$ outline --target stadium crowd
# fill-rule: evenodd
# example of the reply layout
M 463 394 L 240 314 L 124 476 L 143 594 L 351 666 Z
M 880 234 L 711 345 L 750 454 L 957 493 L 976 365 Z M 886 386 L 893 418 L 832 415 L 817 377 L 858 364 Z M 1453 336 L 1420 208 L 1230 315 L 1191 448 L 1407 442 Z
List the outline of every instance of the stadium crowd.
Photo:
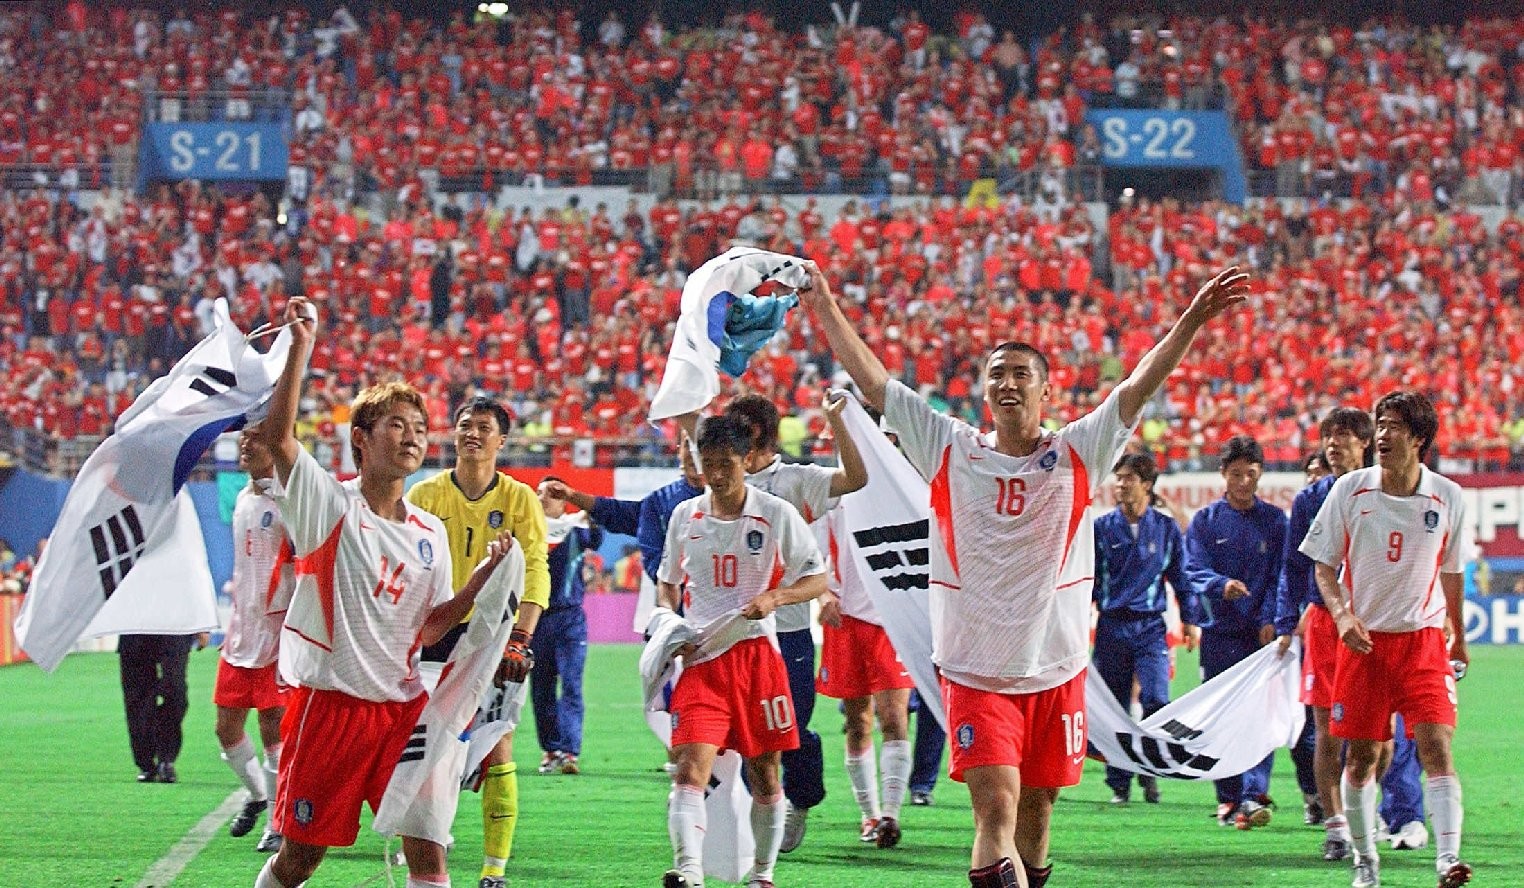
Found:
M 130 398 L 202 335 L 220 294 L 246 329 L 278 314 L 286 296 L 303 293 L 324 307 L 330 333 L 316 351 L 304 433 L 332 438 L 354 393 L 375 374 L 405 373 L 441 403 L 458 404 L 474 388 L 505 397 L 526 437 L 656 440 L 643 408 L 656 387 L 684 275 L 740 234 L 770 249 L 823 259 L 891 370 L 957 412 L 977 411 L 975 356 L 998 339 L 1026 338 L 1055 356 L 1055 422 L 1087 410 L 1166 328 L 1207 269 L 1235 260 L 1257 270 L 1254 324 L 1212 338 L 1143 423 L 1143 440 L 1176 467 L 1190 467 L 1238 432 L 1277 442 L 1268 459 L 1293 464 L 1326 407 L 1399 384 L 1433 391 L 1441 411 L 1440 453 L 1499 465 L 1524 459 L 1519 282 L 1524 224 L 1510 214 L 1492 231 L 1467 203 L 1514 203 L 1520 194 L 1524 24 L 1480 19 L 1451 30 L 1196 20 L 1087 22 L 1028 47 L 966 15 L 955 34 L 934 34 L 911 13 L 889 28 L 781 31 L 762 14 L 729 15 L 721 29 L 668 31 L 660 21 L 578 23 L 570 11 L 434 26 L 391 11 L 315 22 L 297 8 L 263 24 L 229 12 L 171 19 L 73 2 L 52 22 L 20 11 L 0 14 L 0 63 L 13 85 L 0 108 L 0 168 L 46 173 L 80 163 L 79 189 L 125 184 L 145 100 L 160 120 L 194 113 L 198 102 L 236 118 L 241 98 L 264 87 L 291 91 L 293 180 L 285 197 L 185 183 L 134 197 L 110 188 L 91 204 L 56 189 L 10 184 L 0 195 L 0 363 L 16 382 L 0 394 L 4 422 L 61 439 L 101 436 Z M 1098 161 L 1102 144 L 1082 119 L 1089 104 L 1204 106 L 1224 101 L 1235 115 L 1249 166 L 1266 171 L 1269 194 L 1315 198 L 1231 205 L 1124 199 L 1098 231 L 1061 171 Z M 753 363 L 742 386 L 771 396 L 804 427 L 802 448 L 824 427 L 817 390 L 834 375 L 824 341 L 804 319 Z M 653 208 L 570 205 L 543 211 L 434 210 L 437 190 L 482 190 L 529 177 L 560 183 L 627 182 L 659 195 Z M 952 198 L 976 178 L 1024 172 L 1044 176 L 1033 200 L 970 209 Z M 751 192 L 838 190 L 867 180 L 920 202 L 861 199 L 832 215 Z

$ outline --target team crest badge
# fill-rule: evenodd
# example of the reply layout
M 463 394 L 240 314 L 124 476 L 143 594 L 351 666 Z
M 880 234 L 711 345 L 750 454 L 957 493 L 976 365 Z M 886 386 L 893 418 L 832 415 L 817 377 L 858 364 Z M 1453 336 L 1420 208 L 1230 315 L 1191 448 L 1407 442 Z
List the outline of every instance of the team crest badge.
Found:
M 970 749 L 973 744 L 975 736 L 975 732 L 973 726 L 967 723 L 963 723 L 957 728 L 956 735 L 956 739 L 958 744 L 961 749 L 966 750 Z
M 1045 471 L 1050 471 L 1055 467 L 1058 460 L 1058 455 L 1055 450 L 1049 449 L 1039 460 L 1038 466 Z
M 299 799 L 295 801 L 293 808 L 293 814 L 296 821 L 302 825 L 307 825 L 312 822 L 314 814 L 313 803 L 307 799 Z
M 1424 511 L 1423 518 L 1424 525 L 1427 531 L 1432 533 L 1438 527 L 1440 515 L 1433 509 Z
M 1267 554 L 1268 550 L 1268 543 L 1262 539 L 1259 544 L 1259 553 L 1263 555 Z
M 261 527 L 267 529 L 273 525 L 274 515 L 272 511 L 265 511 L 261 518 Z
M 494 529 L 498 529 L 502 526 L 504 519 L 503 511 L 498 510 L 492 510 L 487 517 L 488 526 Z
M 822 666 L 819 673 L 821 683 L 829 683 L 829 672 L 827 667 Z
M 754 529 L 747 532 L 745 540 L 748 548 L 753 555 L 760 553 L 764 542 L 764 534 L 759 530 Z
M 419 556 L 425 567 L 431 566 L 434 556 L 432 545 L 428 540 L 420 540 L 418 544 L 418 550 Z
M 1335 702 L 1331 709 L 1331 717 L 1333 721 L 1342 721 L 1344 716 L 1344 708 L 1342 704 Z
M 679 717 L 678 712 L 674 711 L 670 713 L 670 723 L 671 729 L 675 731 L 677 729 L 679 722 Z

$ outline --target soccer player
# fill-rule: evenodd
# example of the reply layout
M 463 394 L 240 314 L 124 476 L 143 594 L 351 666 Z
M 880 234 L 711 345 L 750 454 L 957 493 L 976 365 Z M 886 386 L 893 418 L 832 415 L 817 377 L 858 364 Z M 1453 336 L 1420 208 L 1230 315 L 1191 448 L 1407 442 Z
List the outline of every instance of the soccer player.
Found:
M 724 415 L 707 418 L 698 430 L 699 461 L 710 491 L 679 506 L 672 516 L 659 575 L 661 604 L 676 610 L 681 602 L 687 621 L 701 629 L 738 611 L 753 622 L 745 639 L 699 658 L 687 657 L 670 701 L 676 769 L 667 818 L 676 864 L 664 875 L 663 888 L 685 888 L 703 885 L 702 845 L 706 826 L 704 798 L 715 757 L 721 749 L 734 749 L 743 759 L 753 802 L 750 820 L 756 842 L 755 862 L 745 881 L 752 888 L 771 888 L 786 813 L 778 767 L 781 751 L 798 747 L 798 732 L 787 672 L 773 642 L 774 612 L 781 606 L 807 602 L 826 592 L 825 566 L 808 526 L 791 503 L 746 484 L 744 460 L 753 447 L 749 428 Z
M 297 557 L 296 584 L 281 636 L 280 674 L 292 688 L 288 693 L 273 827 L 285 837 L 280 852 L 266 860 L 254 888 L 295 888 L 312 876 L 330 847 L 354 844 L 362 801 L 376 809 L 427 699 L 418 667 L 419 648 L 437 641 L 461 621 L 513 542 L 506 533 L 486 545 L 483 560 L 457 595 L 451 596 L 451 559 L 442 522 L 403 499 L 404 481 L 420 468 L 427 448 L 427 421 L 423 396 L 402 382 L 381 383 L 363 390 L 352 405 L 350 446 L 360 477 L 342 484 L 321 468 L 292 433 L 317 327 L 315 309 L 304 297 L 289 300 L 285 318 L 293 334 L 290 352 L 263 425 L 280 488 L 273 492 Z M 401 837 L 409 872 L 407 888 L 436 888 L 450 885 L 443 846 L 420 837 Z
M 882 363 L 853 329 L 818 268 L 811 264 L 811 287 L 800 295 L 827 335 L 834 354 L 870 402 L 899 433 L 902 450 L 930 485 L 933 658 L 941 669 L 952 742 L 951 777 L 969 786 L 976 826 L 969 879 L 974 888 L 1043 885 L 1052 871 L 1047 859 L 1051 812 L 1060 787 L 1077 784 L 1085 757 L 1084 672 L 1088 660 L 1093 552 L 1085 511 L 1109 467 L 1115 463 L 1147 403 L 1184 356 L 1197 332 L 1211 319 L 1247 299 L 1247 276 L 1227 268 L 1203 285 L 1175 325 L 1095 411 L 1054 432 L 1042 427 L 1043 406 L 1053 398 L 1044 356 L 1022 343 L 998 343 L 984 360 L 984 400 L 996 427 L 990 435 L 936 411 L 908 387 L 890 379 Z
M 724 414 L 737 419 L 753 435 L 753 445 L 745 460 L 748 484 L 786 500 L 798 510 L 807 524 L 824 517 L 835 505 L 838 497 L 861 489 L 867 482 L 866 469 L 842 417 L 846 396 L 825 396 L 823 406 L 838 452 L 840 466 L 834 469 L 819 465 L 784 463 L 778 451 L 779 412 L 775 404 L 764 396 L 755 394 L 740 396 L 729 404 Z M 788 801 L 782 852 L 791 852 L 803 842 L 809 810 L 824 800 L 823 759 L 819 735 L 809 729 L 815 698 L 815 645 L 811 627 L 811 609 L 807 602 L 781 608 L 776 617 L 778 643 L 787 668 L 800 737 L 799 748 L 784 752 L 782 759 L 784 793 Z
M 1350 856 L 1350 835 L 1339 789 L 1344 742 L 1330 733 L 1330 713 L 1339 640 L 1337 631 L 1315 583 L 1313 561 L 1299 550 L 1313 519 L 1338 478 L 1370 464 L 1373 456 L 1374 425 L 1367 411 L 1339 406 L 1328 413 L 1319 425 L 1321 452 L 1331 473 L 1311 483 L 1294 498 L 1286 538 L 1283 571 L 1277 590 L 1276 628 L 1283 652 L 1289 645 L 1292 633 L 1301 635 L 1303 648 L 1301 701 L 1311 709 L 1314 732 L 1313 769 L 1325 832 L 1322 852 L 1325 860 L 1338 861 Z M 1312 476 L 1313 459 L 1307 460 L 1308 476 Z
M 239 437 L 239 467 L 249 474 L 249 483 L 238 493 L 233 511 L 234 569 L 229 585 L 232 609 L 221 650 L 215 691 L 216 731 L 223 758 L 249 792 L 249 800 L 228 826 L 231 837 L 248 834 L 275 795 L 281 745 L 280 728 L 284 709 L 283 694 L 277 683 L 277 661 L 283 619 L 292 593 L 292 551 L 276 500 L 268 493 L 275 464 L 257 426 L 249 426 Z M 262 768 L 244 726 L 250 709 L 256 710 L 264 761 Z M 279 850 L 281 836 L 267 826 L 255 849 L 263 852 Z
M 1276 589 L 1280 579 L 1287 525 L 1286 515 L 1277 507 L 1258 498 L 1257 490 L 1263 467 L 1263 449 L 1254 439 L 1241 435 L 1228 439 L 1221 453 L 1221 471 L 1226 483 L 1225 496 L 1194 514 L 1186 538 L 1186 572 L 1203 601 L 1205 617 L 1200 646 L 1202 680 L 1214 678 L 1275 639 Z M 1272 810 L 1267 792 L 1274 757 L 1273 753 L 1244 774 L 1215 781 L 1218 823 L 1248 830 L 1269 824 Z
M 886 849 L 895 846 L 901 837 L 899 818 L 913 766 L 912 746 L 908 738 L 909 700 L 914 683 L 894 649 L 847 547 L 853 545 L 845 529 L 843 510 L 837 506 L 826 515 L 837 582 L 822 600 L 820 619 L 823 626 L 823 640 L 817 690 L 825 696 L 843 700 L 845 719 L 845 767 L 862 815 L 860 839 Z M 877 770 L 882 771 L 882 798 L 875 772 L 872 725 L 875 715 L 884 740 Z
M 530 690 L 536 721 L 537 738 L 542 751 L 539 773 L 579 774 L 584 706 L 582 684 L 586 658 L 587 624 L 583 606 L 586 581 L 583 571 L 585 554 L 601 545 L 604 531 L 597 525 L 575 526 L 565 519 L 566 499 L 552 495 L 550 485 L 564 485 L 561 479 L 552 477 L 542 480 L 537 492 L 550 529 L 549 544 L 550 602 L 538 625 L 533 648 L 538 668 L 532 674 Z
M 1145 718 L 1169 703 L 1170 662 L 1164 613 L 1166 608 L 1164 585 L 1167 581 L 1178 602 L 1186 648 L 1194 651 L 1199 636 L 1200 610 L 1197 594 L 1184 573 L 1184 550 L 1181 530 L 1173 518 L 1156 509 L 1153 488 L 1159 473 L 1151 456 L 1142 453 L 1124 455 L 1112 469 L 1118 507 L 1095 520 L 1095 582 L 1093 596 L 1099 615 L 1095 630 L 1094 664 L 1101 678 L 1124 709 L 1131 701 L 1134 678 L 1138 684 L 1140 701 Z M 1106 783 L 1113 791 L 1112 804 L 1129 804 L 1132 773 L 1107 766 Z M 1139 774 L 1138 781 L 1147 803 L 1158 803 L 1160 795 L 1156 776 Z
M 1379 858 L 1375 846 L 1376 816 L 1375 774 L 1381 745 L 1392 736 L 1392 714 L 1400 712 L 1427 776 L 1427 800 L 1434 825 L 1438 886 L 1450 888 L 1468 883 L 1472 869 L 1459 858 L 1463 812 L 1460 785 L 1450 752 L 1457 712 L 1454 664 L 1469 663 L 1463 612 L 1462 547 L 1465 528 L 1464 503 L 1459 485 L 1423 466 L 1439 428 L 1434 406 L 1422 394 L 1398 391 L 1380 398 L 1374 410 L 1376 466 L 1349 472 L 1334 483 L 1300 547 L 1316 564 L 1316 581 L 1340 640 L 1330 712 L 1330 732 L 1347 742 L 1341 789 L 1354 852 L 1354 888 L 1379 886 Z
M 526 694 L 525 680 L 534 662 L 531 644 L 549 597 L 545 516 L 532 488 L 497 470 L 497 461 L 512 423 L 508 411 L 491 398 L 476 397 L 460 405 L 454 417 L 455 466 L 415 485 L 408 493 L 408 502 L 438 517 L 444 525 L 451 555 L 451 589 L 463 589 L 489 541 L 505 531 L 518 541 L 525 558 L 525 589 L 499 675 L 506 682 L 505 705 L 516 714 Z M 516 765 L 512 757 L 512 732 L 500 740 L 482 763 L 481 800 L 484 836 L 484 855 L 479 888 L 502 888 L 519 812 Z M 437 643 L 424 649 L 423 658 L 435 662 L 445 662 L 467 626 L 461 621 Z

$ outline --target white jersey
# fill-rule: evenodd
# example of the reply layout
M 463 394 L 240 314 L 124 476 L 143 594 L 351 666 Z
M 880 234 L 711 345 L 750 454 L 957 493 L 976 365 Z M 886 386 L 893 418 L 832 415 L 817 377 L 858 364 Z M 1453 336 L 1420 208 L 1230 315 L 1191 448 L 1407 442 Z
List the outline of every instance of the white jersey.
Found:
M 832 510 L 840 499 L 830 497 L 830 488 L 835 469 L 811 464 L 795 464 L 783 462 L 781 457 L 775 456 L 774 461 L 763 469 L 746 477 L 747 484 L 785 500 L 800 513 L 806 524 L 812 525 Z M 811 604 L 806 602 L 779 608 L 776 613 L 777 632 L 809 630 L 811 618 Z
M 450 556 L 443 524 L 434 516 L 408 503 L 402 523 L 381 518 L 368 507 L 356 480 L 341 484 L 302 450 L 283 489 L 274 492 L 298 558 L 295 589 L 282 634 L 279 672 L 288 684 L 337 691 L 370 701 L 408 701 L 425 691 L 417 667 L 423 625 L 432 609 L 452 598 Z
M 1446 600 L 1438 581 L 1440 573 L 1461 573 L 1465 514 L 1461 488 L 1454 482 L 1423 467 L 1415 495 L 1400 497 L 1381 492 L 1381 468 L 1371 467 L 1348 473 L 1334 483 L 1299 549 L 1313 561 L 1342 569 L 1342 581 L 1349 593 L 1351 611 L 1372 632 L 1410 632 L 1429 627 L 1442 628 L 1446 618 Z
M 812 534 L 797 510 L 783 499 L 752 488 L 747 493 L 740 518 L 724 521 L 711 514 L 711 494 L 707 493 L 679 504 L 670 521 L 658 580 L 680 586 L 685 582 L 684 615 L 699 630 L 734 612 L 761 593 L 826 571 L 823 560 Z M 755 622 L 746 638 L 762 637 L 775 631 L 774 614 Z M 703 659 L 712 659 L 728 648 L 719 648 Z
M 220 655 L 229 665 L 246 668 L 261 668 L 277 660 L 283 619 L 290 602 L 294 583 L 292 567 L 294 556 L 276 500 L 265 493 L 258 482 L 253 482 L 238 493 L 233 513 L 234 566 L 230 583 L 231 613 Z
M 838 596 L 842 613 L 865 622 L 882 626 L 882 621 L 860 575 L 849 547 L 852 543 L 847 527 L 844 509 L 838 506 L 831 509 L 822 520 L 811 526 L 830 566 L 829 589 Z
M 1004 693 L 1033 693 L 1061 685 L 1085 668 L 1088 658 L 1094 556 L 1092 523 L 1087 514 L 1092 498 L 1125 446 L 1132 430 L 1122 423 L 1115 391 L 1093 412 L 1055 432 L 1045 432 L 1036 450 L 1025 458 L 1006 455 L 993 449 L 993 436 L 935 410 L 906 386 L 891 381 L 885 393 L 885 419 L 898 433 L 904 454 L 930 485 L 931 541 L 930 607 L 933 631 L 933 659 L 950 679 L 973 688 Z

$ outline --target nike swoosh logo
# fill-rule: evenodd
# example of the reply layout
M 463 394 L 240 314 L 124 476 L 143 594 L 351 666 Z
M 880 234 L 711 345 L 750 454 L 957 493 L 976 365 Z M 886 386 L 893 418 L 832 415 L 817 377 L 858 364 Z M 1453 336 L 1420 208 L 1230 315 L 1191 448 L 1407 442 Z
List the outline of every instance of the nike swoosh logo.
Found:
M 1228 542 L 1228 538 L 1220 538 L 1216 540 L 1216 544 L 1220 545 Z
M 361 530 L 370 530 L 372 531 L 376 529 L 375 527 L 368 525 L 362 521 L 358 523 Z
M 969 453 L 967 457 L 971 460 L 983 460 L 984 457 L 973 453 Z
M 1076 765 L 1080 764 L 1085 760 L 1085 756 L 1081 755 L 1073 758 L 1071 763 Z
M 500 814 L 494 813 L 488 816 L 494 821 L 498 821 L 510 819 L 516 815 L 510 814 Z
M 1359 514 L 1363 516 L 1366 515 L 1371 514 L 1373 510 L 1362 510 Z
M 1115 543 L 1117 544 L 1112 544 L 1110 548 L 1121 548 L 1125 546 L 1125 543 Z
M 451 520 L 451 516 L 436 516 L 442 523 Z

